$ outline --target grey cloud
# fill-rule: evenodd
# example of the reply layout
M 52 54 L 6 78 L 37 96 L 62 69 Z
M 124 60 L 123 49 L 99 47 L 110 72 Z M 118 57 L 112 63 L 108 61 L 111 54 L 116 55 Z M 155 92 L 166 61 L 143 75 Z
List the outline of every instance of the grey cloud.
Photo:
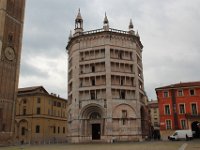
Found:
M 200 2 L 199 0 L 191 0 L 189 3 L 188 0 L 168 0 L 164 1 L 156 0 L 103 0 L 75 0 L 77 1 L 69 0 L 28 0 L 27 3 L 24 31 L 22 57 L 42 57 L 54 60 L 59 60 L 66 63 L 59 67 L 54 64 L 56 62 L 47 62 L 55 71 L 54 76 L 58 75 L 63 82 L 55 83 L 52 79 L 52 73 L 48 71 L 44 73 L 41 68 L 39 71 L 32 66 L 27 66 L 25 59 L 22 59 L 21 76 L 20 74 L 21 83 L 25 82 L 25 77 L 34 74 L 39 79 L 45 75 L 48 75 L 45 82 L 41 83 L 45 85 L 51 92 L 55 91 L 65 97 L 67 92 L 67 76 L 66 72 L 67 64 L 67 55 L 65 51 L 65 47 L 68 39 L 69 31 L 74 29 L 74 20 L 77 14 L 78 8 L 81 8 L 81 13 L 84 20 L 84 30 L 90 30 L 100 28 L 102 29 L 105 10 L 109 19 L 110 27 L 127 31 L 130 18 L 132 18 L 136 31 L 138 28 L 142 43 L 144 44 L 143 55 L 144 75 L 145 83 L 145 88 L 149 97 L 156 100 L 155 91 L 156 87 L 179 82 L 199 80 L 200 70 L 198 65 L 200 56 L 199 50 L 200 44 L 200 28 L 198 27 L 200 23 L 200 12 L 199 8 Z M 27 80 L 25 84 L 29 84 Z

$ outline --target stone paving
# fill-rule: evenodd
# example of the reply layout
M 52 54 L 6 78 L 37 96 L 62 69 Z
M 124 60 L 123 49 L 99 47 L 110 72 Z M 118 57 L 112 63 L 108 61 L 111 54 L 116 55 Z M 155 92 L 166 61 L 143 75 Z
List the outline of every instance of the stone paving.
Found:
M 0 150 L 178 150 L 184 148 L 183 150 L 200 150 L 200 138 L 199 140 L 187 141 L 155 141 L 141 142 L 127 143 L 123 143 L 103 144 L 98 143 L 86 144 L 61 144 L 43 145 L 28 145 L 18 146 L 4 147 L 0 147 Z M 183 145 L 187 145 L 186 147 Z

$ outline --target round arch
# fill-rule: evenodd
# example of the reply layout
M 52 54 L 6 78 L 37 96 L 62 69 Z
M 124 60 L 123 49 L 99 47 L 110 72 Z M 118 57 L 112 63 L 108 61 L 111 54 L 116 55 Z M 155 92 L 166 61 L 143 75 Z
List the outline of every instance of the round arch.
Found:
M 80 113 L 81 118 L 84 119 L 91 119 L 89 118 L 93 115 L 92 114 L 94 115 L 95 113 L 98 114 L 98 117 L 104 118 L 105 111 L 103 107 L 97 104 L 92 103 L 92 104 L 87 105 L 84 107 L 82 109 Z

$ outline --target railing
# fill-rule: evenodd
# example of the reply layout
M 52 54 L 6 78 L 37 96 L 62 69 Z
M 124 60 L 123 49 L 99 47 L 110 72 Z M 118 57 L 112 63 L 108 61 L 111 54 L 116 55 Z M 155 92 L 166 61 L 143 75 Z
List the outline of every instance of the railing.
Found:
M 199 118 L 200 117 L 200 113 L 197 114 L 187 113 L 185 115 L 186 118 Z
M 89 34 L 97 33 L 105 31 L 102 27 L 101 29 L 92 30 L 83 32 L 82 34 L 84 35 Z M 108 31 L 114 32 L 117 33 L 125 34 L 129 34 L 129 32 L 127 31 L 120 30 L 111 28 L 110 27 Z

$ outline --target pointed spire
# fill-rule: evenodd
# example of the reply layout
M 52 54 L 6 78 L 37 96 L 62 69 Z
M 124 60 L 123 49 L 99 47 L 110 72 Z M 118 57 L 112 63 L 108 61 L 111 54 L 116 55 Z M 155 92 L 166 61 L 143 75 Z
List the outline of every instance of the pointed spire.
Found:
M 138 31 L 138 29 L 136 35 L 138 37 L 140 37 Z
M 103 22 L 104 24 L 105 25 L 109 23 L 106 13 L 105 11 L 105 17 Z
M 134 26 L 133 27 L 132 19 L 130 19 L 129 28 L 129 30 L 133 30 Z
M 83 32 L 83 20 L 81 16 L 80 9 L 80 7 L 78 13 L 78 14 L 75 20 L 75 33 L 77 35 L 76 33 L 80 33 Z
M 105 11 L 105 15 L 103 23 L 103 27 L 105 31 L 109 31 L 109 22 Z
M 76 20 L 83 20 L 81 16 L 80 9 L 80 7 L 78 13 L 78 14 L 76 18 Z

